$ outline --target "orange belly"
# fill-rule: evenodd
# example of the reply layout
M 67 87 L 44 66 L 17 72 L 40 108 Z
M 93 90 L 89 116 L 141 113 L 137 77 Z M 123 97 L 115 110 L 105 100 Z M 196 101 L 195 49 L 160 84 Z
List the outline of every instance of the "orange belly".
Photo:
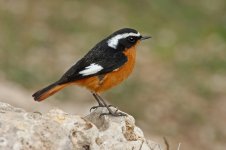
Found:
M 135 48 L 137 48 L 134 46 L 132 47 L 124 52 L 124 53 L 127 57 L 128 60 L 127 61 L 123 66 L 117 69 L 112 72 L 103 75 L 103 78 L 96 76 L 84 79 L 75 82 L 75 83 L 81 86 L 83 86 L 90 90 L 98 93 L 101 92 L 105 91 L 117 85 L 127 78 L 131 73 L 134 67 L 135 63 L 136 52 Z

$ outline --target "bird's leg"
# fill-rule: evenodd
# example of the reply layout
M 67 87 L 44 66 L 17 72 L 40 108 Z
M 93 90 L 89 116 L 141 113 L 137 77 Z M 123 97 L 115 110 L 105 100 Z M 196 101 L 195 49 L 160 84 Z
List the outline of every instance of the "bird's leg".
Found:
M 103 101 L 98 97 L 97 93 L 92 93 L 92 94 L 97 102 L 98 102 L 98 106 L 94 106 L 90 108 L 90 112 L 92 109 L 95 109 L 99 107 L 106 107 L 104 103 L 100 102 Z M 112 105 L 108 105 L 108 107 L 112 107 Z
M 103 107 L 104 107 L 104 104 L 102 104 L 96 93 L 92 93 L 95 99 L 98 103 L 98 106 Z
M 104 104 L 103 105 L 97 96 L 96 93 L 92 93 L 93 96 L 98 103 L 98 106 L 94 106 L 90 108 L 90 113 L 92 109 L 95 109 L 99 107 L 105 107 Z
M 111 107 L 111 105 L 107 105 L 103 98 L 99 95 L 96 93 L 96 97 L 97 96 L 99 100 L 101 100 L 104 105 L 108 110 L 110 112 L 106 113 L 99 114 L 101 115 L 100 116 L 106 115 L 119 116 L 126 116 L 126 114 L 121 112 L 118 112 L 118 108 L 114 113 L 112 110 L 110 107 Z

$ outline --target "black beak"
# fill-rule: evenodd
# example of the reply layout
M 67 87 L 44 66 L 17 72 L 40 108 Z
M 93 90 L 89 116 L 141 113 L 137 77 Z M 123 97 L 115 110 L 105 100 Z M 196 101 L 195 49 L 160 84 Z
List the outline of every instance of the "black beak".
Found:
M 151 36 L 141 36 L 141 39 L 139 40 L 145 40 L 151 38 Z

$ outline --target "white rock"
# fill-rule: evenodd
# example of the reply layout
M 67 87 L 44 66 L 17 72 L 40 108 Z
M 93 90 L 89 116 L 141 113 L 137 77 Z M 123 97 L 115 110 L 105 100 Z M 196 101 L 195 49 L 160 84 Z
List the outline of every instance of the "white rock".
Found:
M 90 114 L 84 117 L 68 114 L 58 109 L 51 110 L 48 114 L 43 114 L 36 112 L 31 113 L 4 103 L 0 103 L 0 149 L 7 150 L 78 150 L 161 150 L 157 143 L 145 139 L 144 135 L 141 129 L 135 126 L 135 119 L 129 115 L 125 117 L 100 116 L 100 114 L 107 111 L 105 108 L 98 108 Z

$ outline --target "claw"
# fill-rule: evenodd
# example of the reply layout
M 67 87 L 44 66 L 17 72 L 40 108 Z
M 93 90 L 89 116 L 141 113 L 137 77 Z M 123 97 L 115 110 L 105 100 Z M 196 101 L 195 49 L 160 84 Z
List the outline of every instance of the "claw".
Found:
M 91 107 L 89 111 L 91 112 L 93 109 L 97 109 L 98 107 L 102 107 L 100 106 L 94 106 L 92 107 Z
M 94 106 L 90 108 L 90 112 L 94 109 L 96 109 L 100 107 L 106 107 L 107 106 L 100 105 L 96 106 Z M 110 107 L 116 108 L 116 107 L 112 105 L 108 105 L 107 107 L 111 108 Z
M 110 115 L 115 117 L 120 116 L 127 116 L 127 114 L 120 112 L 118 112 L 118 108 L 114 113 L 111 112 L 99 114 L 101 115 L 98 117 L 101 117 L 105 115 Z

